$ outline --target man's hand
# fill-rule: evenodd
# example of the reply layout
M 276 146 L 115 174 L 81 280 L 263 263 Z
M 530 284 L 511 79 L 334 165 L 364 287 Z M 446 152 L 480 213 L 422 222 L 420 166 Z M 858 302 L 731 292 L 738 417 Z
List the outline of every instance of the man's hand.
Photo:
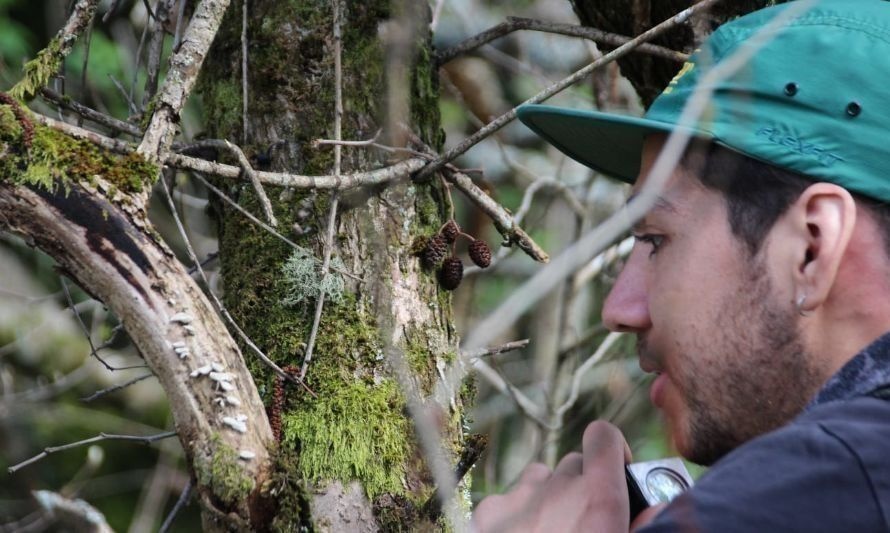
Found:
M 472 531 L 479 533 L 522 531 L 554 531 L 615 532 L 626 533 L 629 528 L 629 506 L 624 465 L 631 461 L 630 450 L 620 431 L 615 426 L 603 421 L 594 421 L 586 429 L 583 437 L 581 453 L 573 452 L 566 455 L 552 472 L 544 464 L 536 463 L 528 466 L 513 489 L 506 494 L 486 497 L 477 507 L 472 519 Z

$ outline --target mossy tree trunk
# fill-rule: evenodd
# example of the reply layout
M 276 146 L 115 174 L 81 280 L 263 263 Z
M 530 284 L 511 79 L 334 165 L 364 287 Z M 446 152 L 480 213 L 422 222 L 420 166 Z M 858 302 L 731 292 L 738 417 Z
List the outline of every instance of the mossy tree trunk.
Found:
M 279 477 L 301 482 L 277 488 L 292 493 L 280 498 L 274 525 L 287 528 L 309 515 L 316 529 L 336 531 L 414 530 L 430 520 L 419 510 L 435 488 L 419 448 L 406 407 L 406 398 L 393 374 L 391 352 L 402 354 L 412 371 L 416 388 L 427 395 L 434 389 L 439 369 L 454 360 L 458 343 L 450 324 L 450 296 L 439 288 L 433 275 L 422 270 L 411 248 L 419 237 L 434 233 L 444 221 L 447 210 L 439 180 L 416 184 L 406 179 L 381 187 L 363 189 L 340 196 L 331 255 L 338 268 L 330 274 L 345 283 L 343 291 L 327 295 L 306 383 L 316 396 L 289 386 L 281 414 L 280 466 L 287 474 Z M 335 93 L 332 2 L 328 0 L 252 0 L 248 11 L 249 60 L 247 125 L 241 122 L 241 2 L 232 4 L 199 85 L 209 115 L 209 136 L 241 140 L 246 126 L 245 150 L 268 169 L 312 175 L 333 173 L 333 147 L 313 145 L 313 140 L 334 137 Z M 346 2 L 342 21 L 343 139 L 368 139 L 387 124 L 387 91 L 397 89 L 383 35 L 407 28 L 393 26 L 393 20 L 413 20 L 415 31 L 407 47 L 396 50 L 407 57 L 408 126 L 430 145 L 441 145 L 435 72 L 431 62 L 427 6 L 414 13 L 395 13 L 388 0 Z M 307 259 L 294 258 L 294 249 L 251 223 L 226 205 L 217 205 L 226 306 L 252 339 L 280 366 L 301 365 L 319 294 L 312 282 L 301 285 L 283 269 Z M 280 230 L 321 262 L 332 196 L 328 191 L 267 189 Z M 456 451 L 461 439 L 461 399 L 457 396 L 436 414 L 446 450 Z M 383 167 L 391 155 L 368 147 L 343 148 L 343 173 Z M 272 403 L 274 376 L 257 363 L 251 367 L 267 406 Z M 227 191 L 246 209 L 262 212 L 251 187 L 240 185 Z

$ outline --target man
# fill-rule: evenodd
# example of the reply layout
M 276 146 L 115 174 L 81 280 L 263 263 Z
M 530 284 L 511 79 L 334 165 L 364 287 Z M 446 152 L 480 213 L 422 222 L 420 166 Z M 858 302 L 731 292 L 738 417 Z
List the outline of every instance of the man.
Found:
M 649 396 L 663 412 L 676 448 L 690 460 L 712 466 L 690 491 L 638 521 L 642 531 L 890 531 L 890 304 L 890 104 L 883 88 L 890 87 L 890 3 L 877 0 L 823 0 L 775 28 L 769 24 L 796 4 L 786 4 L 759 11 L 724 25 L 696 53 L 642 119 L 540 106 L 521 108 L 520 119 L 575 160 L 632 183 L 636 193 L 646 185 L 650 168 L 700 81 L 710 83 L 707 108 L 696 124 L 682 126 L 696 138 L 660 192 L 654 206 L 632 229 L 638 241 L 605 303 L 602 317 L 610 329 L 637 335 L 641 368 L 657 374 Z M 530 465 L 509 493 L 484 499 L 472 520 L 477 531 L 628 531 L 629 513 L 623 465 L 631 459 L 627 445 L 615 426 L 595 421 L 584 433 L 582 451 L 565 456 L 553 471 L 541 464 Z M 707 74 L 748 48 L 758 47 L 742 67 L 715 78 Z

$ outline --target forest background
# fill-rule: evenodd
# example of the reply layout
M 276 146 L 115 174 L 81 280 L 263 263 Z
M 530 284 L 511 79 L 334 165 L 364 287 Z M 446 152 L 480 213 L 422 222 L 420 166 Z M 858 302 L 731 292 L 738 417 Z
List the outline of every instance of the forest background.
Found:
M 596 233 L 625 202 L 625 187 L 569 160 L 509 116 L 516 105 L 533 98 L 559 105 L 639 115 L 682 65 L 686 54 L 720 22 L 768 2 L 703 2 L 689 11 L 689 2 L 528 0 L 524 1 L 439 0 L 434 2 L 231 2 L 192 91 L 167 125 L 179 133 L 145 152 L 150 131 L 163 122 L 164 91 L 184 75 L 170 59 L 186 47 L 203 3 L 167 1 L 36 2 L 0 0 L 0 90 L 22 89 L 23 67 L 87 6 L 93 6 L 58 68 L 15 95 L 46 120 L 30 116 L 6 98 L 0 106 L 1 157 L 32 181 L 23 183 L 4 165 L 7 198 L 20 198 L 23 188 L 105 199 L 135 221 L 161 250 L 171 249 L 205 293 L 220 298 L 212 304 L 185 289 L 160 315 L 177 327 L 177 339 L 156 339 L 133 324 L 148 318 L 102 294 L 112 290 L 77 269 L 78 260 L 50 245 L 49 232 L 15 219 L 11 202 L 1 203 L 0 252 L 0 530 L 41 530 L 85 518 L 66 506 L 79 500 L 98 510 L 112 529 L 122 531 L 222 529 L 242 526 L 286 530 L 300 524 L 322 530 L 460 528 L 473 501 L 508 488 L 528 461 L 549 462 L 578 447 L 582 429 L 592 419 L 605 418 L 622 428 L 638 461 L 672 454 L 634 356 L 634 338 L 607 333 L 600 322 L 600 304 L 631 246 L 626 229 Z M 77 177 L 85 156 L 62 152 L 35 165 L 35 148 L 65 123 L 76 126 L 65 135 L 99 132 L 101 153 L 131 153 Z M 147 177 L 130 191 L 118 182 L 91 181 L 93 173 L 129 172 L 135 148 L 146 161 L 167 164 L 164 172 L 138 167 Z M 429 244 L 452 217 L 461 230 L 444 266 Z M 200 422 L 191 427 L 176 409 L 194 388 Z M 194 324 L 195 308 L 215 309 L 220 330 Z M 650 45 L 622 44 L 654 27 L 662 34 Z M 160 369 L 186 364 L 174 394 L 166 384 L 176 380 Z M 336 185 L 300 184 L 293 176 L 329 176 Z M 87 222 L 71 217 L 85 239 L 103 225 Z M 473 266 L 485 245 L 492 249 L 490 267 Z M 496 26 L 496 37 L 482 43 L 466 40 Z M 360 509 L 342 525 L 342 508 L 356 501 Z M 197 359 L 214 346 L 232 357 Z M 22 124 L 38 123 L 26 150 Z M 231 382 L 248 391 L 229 402 Z M 191 441 L 182 436 L 197 426 L 207 433 Z M 458 284 L 452 271 L 459 259 L 465 266 Z M 360 186 L 344 187 L 342 176 L 354 176 Z M 41 456 L 45 447 L 78 444 Z M 367 177 L 379 168 L 391 169 L 387 177 Z M 446 164 L 425 177 L 422 166 Z M 251 432 L 251 448 L 236 440 Z

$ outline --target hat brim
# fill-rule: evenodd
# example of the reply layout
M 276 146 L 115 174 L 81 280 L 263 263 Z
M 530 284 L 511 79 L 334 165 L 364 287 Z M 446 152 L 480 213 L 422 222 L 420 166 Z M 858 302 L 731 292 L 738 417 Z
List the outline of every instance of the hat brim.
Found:
M 518 110 L 518 118 L 537 134 L 575 160 L 595 170 L 632 184 L 639 174 L 641 154 L 645 137 L 653 133 L 670 133 L 679 128 L 675 125 L 648 119 L 543 105 L 523 105 Z M 690 131 L 695 136 L 707 137 L 703 132 Z

